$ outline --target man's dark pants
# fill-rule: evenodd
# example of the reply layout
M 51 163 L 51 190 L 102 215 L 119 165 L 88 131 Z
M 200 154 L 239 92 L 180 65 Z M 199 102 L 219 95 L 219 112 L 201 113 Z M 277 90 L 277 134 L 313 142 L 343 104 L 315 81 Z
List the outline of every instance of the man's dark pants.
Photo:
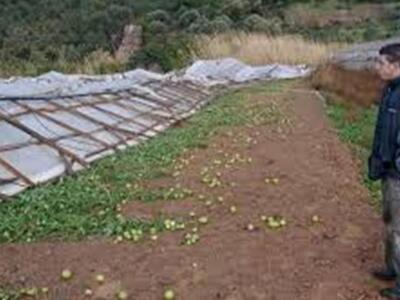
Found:
M 400 179 L 399 179 L 389 177 L 382 180 L 383 208 L 383 219 L 386 227 L 385 250 L 385 260 L 388 270 L 397 274 L 396 286 L 400 288 Z

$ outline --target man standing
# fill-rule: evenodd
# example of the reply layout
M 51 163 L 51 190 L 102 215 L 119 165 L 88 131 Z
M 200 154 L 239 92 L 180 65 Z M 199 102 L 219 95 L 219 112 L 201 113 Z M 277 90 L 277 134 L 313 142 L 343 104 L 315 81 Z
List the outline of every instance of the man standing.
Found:
M 382 297 L 393 299 L 400 299 L 400 44 L 390 44 L 380 49 L 376 64 L 376 68 L 379 75 L 387 84 L 384 91 L 380 105 L 376 126 L 372 152 L 369 158 L 369 178 L 372 180 L 382 180 L 383 208 L 383 219 L 386 229 L 385 252 L 385 258 L 386 266 L 381 270 L 374 272 L 374 276 L 382 280 L 391 281 L 395 281 L 394 287 L 381 290 L 380 293 Z

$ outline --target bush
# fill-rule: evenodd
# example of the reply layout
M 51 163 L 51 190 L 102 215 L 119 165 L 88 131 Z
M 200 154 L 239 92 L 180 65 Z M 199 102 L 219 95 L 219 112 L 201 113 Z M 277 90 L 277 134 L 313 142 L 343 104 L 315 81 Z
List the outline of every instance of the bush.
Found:
M 194 9 L 191 9 L 186 11 L 181 14 L 178 21 L 180 26 L 183 28 L 187 28 L 188 27 L 193 23 L 197 22 L 201 19 L 201 15 L 198 10 Z
M 258 12 L 262 9 L 263 5 L 263 1 L 261 0 L 224 0 L 223 12 L 236 21 L 237 21 L 242 18 L 242 17 L 252 13 L 253 12 Z
M 351 43 L 355 43 L 364 41 L 364 29 L 360 28 L 349 29 L 345 28 L 341 28 L 333 34 L 337 35 L 335 40 L 339 42 Z
M 231 18 L 226 15 L 221 15 L 217 17 L 213 20 L 219 22 L 223 22 L 230 26 L 230 27 L 234 26 L 234 23 Z
M 167 24 L 170 22 L 171 18 L 169 14 L 169 13 L 164 10 L 158 9 L 147 14 L 146 17 L 147 21 L 150 23 L 154 21 L 158 21 Z
M 249 0 L 226 0 L 224 4 L 223 11 L 234 20 L 239 20 L 242 16 L 247 14 L 250 13 L 251 9 L 251 4 Z
M 184 67 L 190 59 L 191 55 L 191 49 L 189 40 L 185 37 L 171 37 L 171 38 L 161 40 L 163 41 L 155 40 L 150 42 L 140 51 L 131 57 L 128 63 L 128 67 L 132 68 L 141 67 L 148 68 L 154 65 L 159 65 L 164 72 L 166 72 Z
M 385 38 L 387 37 L 389 33 L 387 29 L 380 23 L 378 22 L 372 21 L 368 23 L 365 29 L 363 37 L 364 40 L 373 40 Z
M 252 14 L 244 20 L 242 25 L 244 29 L 250 31 L 263 32 L 268 33 L 272 35 L 274 35 L 278 34 L 282 32 L 282 24 L 283 24 L 282 20 L 278 18 L 274 18 L 266 19 L 256 14 Z
M 162 34 L 168 31 L 168 25 L 161 21 L 154 20 L 149 24 L 147 28 L 150 33 L 155 34 Z
M 210 28 L 209 24 L 210 22 L 206 17 L 202 16 L 202 17 L 195 22 L 194 22 L 187 28 L 187 32 L 194 33 L 205 33 L 209 32 L 209 28 Z
M 220 17 L 216 17 L 213 21 L 208 22 L 204 28 L 204 33 L 221 33 L 229 31 L 233 29 L 234 22 L 228 17 L 226 16 L 218 16 Z

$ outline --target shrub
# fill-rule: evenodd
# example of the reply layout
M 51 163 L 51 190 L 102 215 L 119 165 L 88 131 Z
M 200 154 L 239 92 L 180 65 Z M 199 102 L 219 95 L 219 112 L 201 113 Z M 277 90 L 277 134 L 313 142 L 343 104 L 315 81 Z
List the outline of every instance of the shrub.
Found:
M 206 17 L 202 16 L 201 17 L 201 18 L 191 24 L 190 25 L 187 29 L 188 32 L 193 33 L 205 33 L 210 32 L 210 22 Z
M 364 32 L 363 37 L 364 40 L 372 40 L 381 39 L 387 37 L 389 33 L 387 29 L 379 22 L 374 21 L 370 21 L 367 25 Z
M 282 32 L 282 20 L 278 18 L 274 18 L 266 19 L 256 14 L 252 14 L 243 21 L 243 28 L 249 31 L 255 31 L 268 33 L 272 35 L 278 34 Z
M 217 17 L 214 20 L 214 21 L 223 22 L 230 26 L 230 27 L 234 25 L 234 23 L 231 18 L 226 15 L 221 15 Z
M 168 12 L 164 10 L 158 9 L 147 14 L 146 17 L 147 21 L 151 23 L 151 22 L 156 21 L 162 22 L 167 24 L 170 22 L 171 18 Z
M 336 35 L 335 41 L 336 40 L 340 42 L 353 43 L 360 42 L 364 41 L 364 29 L 360 28 L 355 28 L 351 29 L 345 28 L 340 28 L 335 32 L 337 33 L 333 33 Z
M 210 33 L 221 33 L 229 31 L 233 29 L 233 23 L 231 19 L 229 17 L 225 16 L 220 16 L 209 22 L 207 26 L 206 31 Z
M 240 19 L 243 15 L 250 13 L 251 9 L 251 4 L 249 0 L 226 0 L 224 3 L 223 11 L 230 17 L 236 21 Z
M 201 15 L 198 10 L 194 9 L 191 9 L 186 11 L 181 14 L 178 21 L 180 26 L 183 28 L 187 28 L 189 26 L 193 23 L 197 22 L 201 17 Z
M 186 37 L 171 37 L 171 38 L 161 40 L 163 41 L 155 40 L 150 42 L 141 50 L 130 58 L 128 65 L 131 68 L 142 67 L 147 68 L 155 64 L 160 66 L 163 71 L 165 72 L 184 67 L 188 62 L 191 56 L 190 48 L 190 43 Z
M 155 20 L 148 24 L 147 30 L 151 33 L 154 34 L 162 34 L 168 31 L 168 25 L 161 21 Z
M 263 5 L 263 1 L 261 0 L 225 0 L 224 3 L 223 10 L 227 15 L 236 20 L 238 20 L 243 16 L 245 16 L 251 13 L 251 12 L 255 12 L 260 11 Z

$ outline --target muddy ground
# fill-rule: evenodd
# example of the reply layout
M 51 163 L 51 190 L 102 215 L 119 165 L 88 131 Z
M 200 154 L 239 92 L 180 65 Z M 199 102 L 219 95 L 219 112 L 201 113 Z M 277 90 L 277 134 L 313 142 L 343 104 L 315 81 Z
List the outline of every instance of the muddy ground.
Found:
M 196 196 L 189 199 L 149 204 L 132 202 L 123 207 L 123 215 L 150 219 L 158 215 L 179 216 L 190 219 L 189 212 L 194 211 L 198 216 L 207 215 L 210 224 L 200 227 L 200 241 L 192 246 L 181 246 L 183 232 L 172 232 L 160 235 L 158 241 L 149 240 L 137 245 L 130 243 L 114 244 L 112 240 L 91 239 L 77 243 L 40 243 L 25 245 L 0 245 L 0 282 L 16 286 L 49 286 L 51 299 L 85 299 L 83 292 L 88 286 L 94 290 L 93 299 L 114 299 L 115 292 L 121 287 L 129 292 L 130 299 L 145 300 L 162 299 L 165 288 L 173 288 L 177 299 L 190 300 L 297 300 L 357 300 L 378 299 L 377 290 L 384 285 L 371 277 L 368 270 L 382 264 L 382 227 L 379 214 L 370 206 L 368 192 L 361 184 L 359 168 L 346 145 L 341 143 L 325 115 L 322 103 L 315 95 L 289 91 L 287 96 L 279 98 L 291 123 L 278 126 L 264 125 L 251 128 L 237 128 L 219 135 L 208 148 L 185 154 L 183 169 L 173 177 L 144 184 L 153 187 L 181 185 L 192 189 Z M 270 216 L 275 215 L 284 216 L 288 226 L 275 230 L 269 229 L 260 219 L 261 215 Z M 219 176 L 222 186 L 211 189 L 202 182 L 201 172 L 207 166 L 210 172 Z M 69 283 L 60 283 L 60 272 L 66 268 L 73 270 L 74 277 Z M 105 274 L 106 280 L 102 287 L 95 283 L 94 276 L 99 273 Z M 201 194 L 214 202 L 209 206 L 196 198 Z M 278 184 L 264 182 L 266 178 L 279 178 Z M 252 231 L 245 229 L 250 222 L 256 228 Z M 231 165 L 224 163 L 232 157 L 237 157 Z M 237 214 L 229 212 L 232 205 L 237 207 Z M 321 222 L 312 222 L 312 216 L 318 216 Z M 223 196 L 223 203 L 214 200 Z

